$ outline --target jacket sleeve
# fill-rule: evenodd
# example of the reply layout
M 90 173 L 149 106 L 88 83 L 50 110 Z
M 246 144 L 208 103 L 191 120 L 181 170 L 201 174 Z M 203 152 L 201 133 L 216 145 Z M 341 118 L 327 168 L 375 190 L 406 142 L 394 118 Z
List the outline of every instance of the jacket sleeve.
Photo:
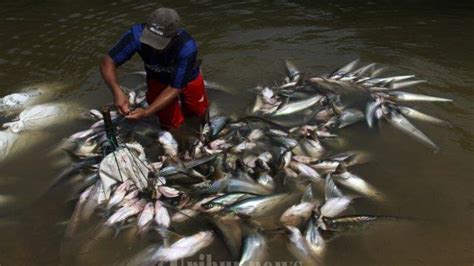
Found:
M 124 33 L 116 44 L 108 51 L 108 55 L 112 58 L 116 65 L 120 65 L 124 63 L 130 59 L 139 50 L 140 46 L 140 42 L 135 36 L 133 32 L 133 27 L 131 29 Z

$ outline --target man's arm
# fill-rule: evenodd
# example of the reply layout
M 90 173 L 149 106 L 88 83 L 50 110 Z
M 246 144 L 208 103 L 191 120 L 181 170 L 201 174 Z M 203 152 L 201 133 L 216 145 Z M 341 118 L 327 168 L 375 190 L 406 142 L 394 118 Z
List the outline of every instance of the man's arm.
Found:
M 134 120 L 138 120 L 151 115 L 161 110 L 169 104 L 179 95 L 180 91 L 180 89 L 174 88 L 170 86 L 168 86 L 165 90 L 160 93 L 159 97 L 156 98 L 150 105 L 147 109 L 138 108 L 132 111 L 126 118 Z
M 100 71 L 103 79 L 111 91 L 113 95 L 114 99 L 114 103 L 120 114 L 125 115 L 129 114 L 129 104 L 128 97 L 124 93 L 121 88 L 118 82 L 116 72 L 116 67 L 115 63 L 112 58 L 107 54 L 102 61 L 100 67 Z

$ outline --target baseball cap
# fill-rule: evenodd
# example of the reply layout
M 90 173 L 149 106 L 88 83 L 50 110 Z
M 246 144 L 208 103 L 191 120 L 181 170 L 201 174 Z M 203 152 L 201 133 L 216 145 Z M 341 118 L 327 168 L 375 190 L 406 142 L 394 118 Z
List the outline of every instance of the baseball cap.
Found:
M 146 24 L 140 39 L 141 42 L 150 46 L 156 49 L 161 50 L 165 48 L 170 42 L 172 38 L 178 31 L 179 26 L 180 22 L 180 18 L 178 14 L 174 9 L 168 8 L 159 8 L 154 11 L 149 17 L 146 22 Z

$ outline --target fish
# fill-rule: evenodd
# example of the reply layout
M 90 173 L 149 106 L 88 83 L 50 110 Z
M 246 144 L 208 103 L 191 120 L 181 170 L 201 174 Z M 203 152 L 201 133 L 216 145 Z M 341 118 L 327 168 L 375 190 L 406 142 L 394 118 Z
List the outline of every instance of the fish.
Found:
M 375 112 L 380 105 L 382 103 L 379 101 L 375 101 L 367 103 L 365 117 L 366 117 L 367 125 L 371 128 L 373 127 L 374 123 Z
M 172 198 L 180 196 L 182 193 L 182 192 L 174 188 L 162 185 L 163 186 L 158 186 L 157 193 L 159 193 L 159 194 L 169 198 Z
M 306 138 L 299 142 L 299 145 L 295 146 L 292 150 L 293 154 L 295 155 L 306 156 L 314 158 L 318 158 L 322 156 L 324 154 L 325 150 L 320 141 L 314 139 Z
M 343 216 L 334 218 L 328 217 L 323 218 L 324 223 L 327 229 L 333 231 L 347 231 L 353 229 L 360 228 L 360 227 L 374 222 L 382 218 L 390 218 L 394 219 L 393 217 L 389 217 L 370 215 L 350 215 L 348 216 Z
M 282 194 L 277 194 L 269 196 L 260 196 L 248 199 L 243 200 L 233 204 L 225 208 L 225 211 L 231 212 L 239 216 L 248 217 L 261 217 L 269 215 L 271 213 L 278 207 L 288 203 L 292 199 L 292 195 L 287 193 Z
M 322 179 L 319 173 L 311 167 L 305 164 L 294 161 L 293 161 L 289 164 L 290 168 L 291 168 L 299 173 L 299 175 L 307 178 L 311 181 L 315 183 L 321 182 L 323 180 Z
M 416 128 L 413 124 L 402 115 L 394 111 L 393 111 L 389 113 L 391 114 L 385 116 L 386 120 L 393 126 L 396 128 L 400 129 L 400 130 L 413 138 L 430 147 L 435 151 L 439 151 L 440 149 L 435 143 L 422 132 Z
M 402 114 L 410 118 L 415 119 L 421 121 L 427 122 L 442 126 L 451 127 L 453 126 L 450 123 L 437 118 L 423 113 L 415 109 L 403 106 L 398 106 L 397 109 Z
M 377 200 L 383 200 L 384 198 L 382 194 L 378 191 L 371 185 L 358 176 L 354 174 L 347 171 L 342 172 L 333 174 L 332 177 L 334 181 L 344 186 L 361 194 Z
M 328 200 L 331 198 L 339 198 L 343 196 L 342 193 L 336 185 L 331 176 L 331 174 L 329 174 L 326 176 L 325 193 L 325 199 Z
M 323 97 L 321 95 L 317 95 L 310 98 L 304 100 L 298 101 L 284 105 L 271 115 L 274 116 L 286 115 L 298 112 L 303 110 L 309 108 L 319 102 Z
M 167 228 L 169 227 L 171 222 L 171 218 L 167 210 L 163 205 L 161 201 L 157 200 L 155 203 L 155 206 L 154 211 L 155 209 L 154 219 L 157 225 L 160 226 Z
M 350 197 L 343 196 L 341 197 L 333 197 L 328 199 L 320 209 L 321 216 L 324 217 L 334 217 L 338 215 L 347 209 L 352 200 Z
M 315 204 L 310 202 L 301 202 L 301 203 L 294 205 L 289 208 L 281 215 L 280 220 L 281 223 L 286 226 L 297 226 L 302 223 L 306 221 L 310 216 L 315 206 Z
M 138 218 L 137 226 L 138 226 L 139 233 L 143 233 L 146 229 L 149 224 L 153 221 L 154 213 L 154 206 L 152 202 L 147 202 L 140 215 Z
M 320 264 L 320 260 L 313 252 L 306 239 L 302 236 L 301 232 L 298 228 L 291 226 L 287 226 L 286 228 L 289 234 L 288 237 L 289 241 L 287 244 L 289 249 L 297 259 L 305 265 L 316 265 Z
M 218 216 L 210 217 L 209 222 L 216 227 L 216 232 L 217 236 L 223 239 L 229 252 L 231 256 L 235 261 L 239 260 L 241 256 L 242 242 L 243 237 L 242 236 L 242 230 L 240 224 L 240 219 L 227 215 L 223 216 Z
M 239 266 L 243 266 L 254 265 L 258 264 L 263 261 L 266 255 L 266 251 L 267 247 L 266 241 L 262 234 L 257 232 L 253 232 L 245 237 L 243 246 L 242 255 L 239 262 Z
M 399 91 L 393 91 L 395 92 L 390 92 L 389 95 L 394 98 L 394 100 L 398 101 L 413 102 L 411 101 L 432 102 L 453 102 L 453 100 L 451 99 L 444 98 L 425 95 L 420 94 L 416 94 Z
M 81 213 L 86 202 L 88 198 L 89 198 L 94 187 L 92 184 L 91 186 L 84 190 L 81 194 L 76 204 L 72 215 L 69 221 L 68 225 L 66 229 L 65 236 L 66 239 L 71 239 L 74 235 L 77 230 L 79 223 L 81 219 Z
M 330 74 L 328 76 L 329 79 L 337 79 L 346 74 L 347 73 L 351 72 L 359 62 L 359 59 L 357 59 L 352 61 L 346 65 L 335 70 Z
M 320 233 L 318 228 L 315 224 L 315 221 L 312 219 L 308 221 L 308 224 L 304 233 L 304 237 L 310 249 L 314 255 L 319 257 L 322 256 L 325 249 L 325 242 Z
M 135 202 L 135 203 L 130 206 L 125 206 L 116 211 L 113 215 L 109 217 L 109 218 L 105 223 L 106 226 L 111 226 L 115 224 L 123 221 L 130 217 L 135 215 L 141 212 L 146 203 L 145 200 L 142 199 Z
M 295 65 L 291 62 L 287 60 L 285 60 L 286 70 L 287 68 L 287 74 L 290 81 L 291 82 L 293 82 L 298 80 L 301 78 L 302 74 Z
M 230 178 L 227 184 L 226 191 L 232 193 L 238 192 L 243 193 L 248 193 L 258 195 L 268 195 L 272 193 L 271 189 L 258 183 L 239 179 L 232 178 Z
M 178 153 L 178 145 L 176 141 L 170 132 L 166 131 L 160 131 L 158 140 L 162 145 L 164 150 L 167 155 L 173 158 L 177 157 Z
M 152 257 L 152 261 L 158 262 L 163 261 L 174 261 L 188 257 L 192 256 L 204 248 L 208 246 L 213 242 L 214 238 L 214 234 L 210 231 L 203 231 L 193 235 L 183 238 L 174 243 L 168 247 L 161 247 L 154 253 Z
M 126 181 L 119 185 L 114 191 L 108 202 L 107 207 L 109 209 L 110 209 L 118 205 L 125 197 L 127 193 L 133 184 L 134 183 L 130 180 L 126 180 Z

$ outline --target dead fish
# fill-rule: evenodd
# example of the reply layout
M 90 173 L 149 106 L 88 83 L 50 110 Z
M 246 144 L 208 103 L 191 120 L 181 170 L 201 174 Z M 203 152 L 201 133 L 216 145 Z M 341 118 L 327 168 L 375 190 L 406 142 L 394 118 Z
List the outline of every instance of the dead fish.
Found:
M 347 209 L 352 200 L 350 197 L 349 197 L 341 196 L 343 197 L 329 198 L 320 209 L 321 216 L 324 217 L 334 217 L 338 215 Z
M 370 128 L 372 128 L 374 124 L 375 113 L 377 109 L 380 106 L 381 102 L 376 100 L 377 101 L 369 102 L 366 107 L 366 111 L 365 115 L 367 123 Z
M 286 115 L 301 111 L 310 107 L 314 105 L 320 101 L 323 97 L 321 95 L 317 95 L 310 98 L 303 100 L 287 104 L 282 107 L 272 114 L 274 116 Z
M 258 217 L 265 216 L 274 211 L 277 207 L 287 203 L 292 199 L 292 194 L 275 194 L 277 195 L 265 196 L 260 196 L 244 200 L 231 205 L 224 210 L 226 210 L 235 214 L 246 217 Z
M 315 206 L 315 204 L 310 202 L 302 202 L 300 203 L 292 206 L 283 213 L 280 218 L 280 221 L 283 225 L 288 226 L 297 226 L 302 223 L 306 221 L 310 216 Z
M 160 131 L 158 140 L 162 145 L 164 150 L 167 155 L 173 158 L 177 157 L 178 151 L 178 145 L 176 141 L 170 132 L 164 131 Z
M 199 213 L 197 210 L 191 209 L 183 209 L 173 214 L 172 218 L 171 216 L 171 221 L 174 223 L 180 223 L 189 220 L 189 219 L 194 217 Z
M 333 174 L 332 177 L 336 182 L 363 195 L 379 200 L 382 200 L 383 198 L 382 194 L 376 190 L 373 186 L 369 184 L 361 178 L 354 174 L 347 171 L 342 172 Z
M 143 199 L 136 202 L 130 206 L 123 207 L 118 210 L 106 221 L 105 225 L 107 226 L 111 226 L 115 224 L 123 221 L 130 217 L 135 215 L 141 212 L 146 203 Z
M 230 193 L 248 193 L 258 195 L 268 195 L 272 193 L 272 190 L 260 184 L 253 182 L 255 181 L 250 181 L 239 179 L 232 178 L 230 179 L 229 179 L 227 184 L 226 191 Z
M 393 111 L 389 113 L 391 114 L 386 115 L 385 117 L 388 122 L 395 127 L 399 129 L 408 135 L 419 141 L 424 144 L 434 149 L 435 151 L 439 151 L 440 148 L 430 139 L 422 132 L 419 130 L 412 124 L 402 115 L 394 111 Z
M 94 186 L 92 185 L 82 192 L 76 204 L 72 215 L 70 219 L 65 233 L 65 237 L 68 238 L 72 238 L 76 231 L 80 221 L 81 217 L 81 213 L 83 209 L 83 207 L 87 200 L 90 196 Z
M 397 101 L 408 101 L 406 102 L 414 101 L 420 101 L 425 102 L 423 101 L 434 102 L 452 102 L 453 100 L 445 98 L 435 97 L 426 95 L 409 93 L 405 92 L 397 91 L 393 92 L 388 93 Z
M 315 183 L 322 181 L 322 179 L 318 172 L 309 166 L 305 164 L 294 161 L 293 161 L 289 164 L 290 168 L 291 168 L 299 173 L 299 175 L 307 178 L 311 181 Z
M 325 248 L 325 242 L 320 233 L 318 228 L 315 224 L 315 222 L 312 218 L 308 223 L 304 236 L 307 242 L 310 249 L 314 255 L 319 257 L 322 256 Z
M 167 228 L 170 226 L 171 219 L 167 210 L 164 206 L 163 206 L 161 201 L 157 200 L 155 203 L 155 209 L 154 207 L 155 212 L 154 219 L 157 225 L 160 226 Z
M 211 231 L 203 231 L 188 237 L 185 237 L 172 244 L 170 247 L 162 247 L 153 255 L 152 259 L 157 262 L 162 261 L 174 261 L 188 257 L 192 256 L 202 249 L 208 246 L 213 242 L 214 236 Z
M 146 227 L 150 224 L 153 219 L 154 215 L 154 208 L 153 203 L 149 202 L 148 202 L 143 209 L 138 219 L 137 225 L 138 227 L 139 233 L 141 233 L 145 231 Z
M 355 66 L 358 64 L 359 60 L 360 59 L 357 59 L 353 61 L 344 66 L 339 68 L 335 70 L 330 74 L 329 73 L 328 78 L 333 79 L 338 79 L 344 75 L 354 70 Z
M 286 227 L 289 232 L 289 241 L 287 245 L 289 249 L 297 259 L 304 263 L 302 265 L 319 265 L 320 259 L 313 254 L 312 250 L 298 228 L 290 226 Z
M 339 198 L 343 196 L 341 191 L 337 187 L 332 178 L 330 174 L 329 173 L 326 177 L 325 194 L 325 199 L 327 200 L 331 198 Z
M 261 234 L 256 232 L 253 232 L 246 236 L 244 240 L 242 255 L 238 266 L 243 266 L 254 265 L 258 264 L 263 261 L 266 255 L 266 249 L 267 247 L 265 238 Z
M 231 255 L 234 260 L 238 260 L 241 256 L 242 240 L 242 230 L 240 224 L 241 222 L 239 218 L 235 219 L 235 217 L 226 215 L 227 216 L 215 216 L 210 219 L 210 221 L 217 229 L 217 234 L 224 240 L 225 244 Z
M 111 196 L 107 205 L 107 208 L 110 209 L 118 205 L 125 197 L 129 189 L 130 189 L 133 184 L 134 183 L 130 180 L 126 180 L 126 181 L 119 185 L 114 191 L 112 196 Z
M 157 192 L 164 196 L 168 198 L 172 198 L 180 196 L 182 193 L 182 192 L 174 188 L 166 186 L 158 186 Z
M 435 124 L 443 126 L 452 127 L 450 123 L 437 118 L 423 113 L 412 108 L 407 107 L 403 106 L 398 106 L 397 109 L 404 115 L 410 118 L 418 120 Z
M 287 60 L 285 60 L 286 70 L 287 68 L 287 74 L 290 82 L 298 81 L 302 76 L 302 74 L 293 63 Z
M 319 141 L 307 138 L 306 138 L 302 140 L 301 140 L 298 145 L 293 148 L 292 151 L 295 155 L 305 156 L 315 158 L 320 158 L 324 153 L 324 148 Z

